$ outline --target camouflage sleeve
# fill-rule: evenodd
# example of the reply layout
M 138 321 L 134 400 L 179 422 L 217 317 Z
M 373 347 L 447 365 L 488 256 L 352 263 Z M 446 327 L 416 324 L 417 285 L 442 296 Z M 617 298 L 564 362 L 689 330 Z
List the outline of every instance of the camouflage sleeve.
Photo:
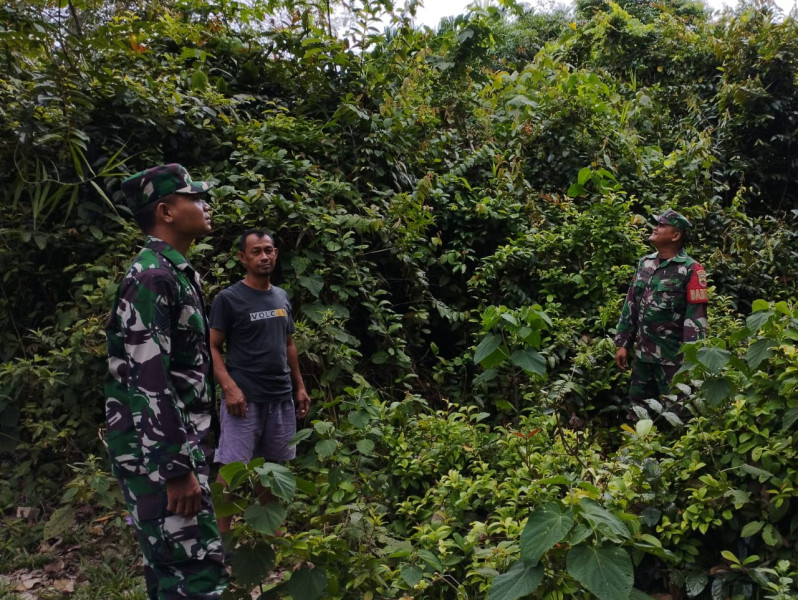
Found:
M 129 408 L 141 445 L 143 460 L 150 472 L 157 470 L 164 479 L 178 477 L 192 470 L 193 466 L 182 413 L 182 402 L 173 384 L 170 373 L 172 334 L 177 297 L 177 283 L 158 269 L 146 269 L 124 281 L 120 290 L 117 317 L 123 325 L 121 329 L 127 372 L 129 376 L 130 404 Z
M 638 306 L 635 291 L 635 282 L 637 278 L 637 272 L 629 287 L 622 309 L 620 318 L 616 328 L 616 334 L 614 338 L 614 344 L 618 347 L 623 347 L 630 349 L 633 347 L 636 334 L 638 319 Z
M 683 332 L 683 342 L 690 342 L 705 338 L 707 327 L 707 315 L 708 297 L 706 272 L 700 264 L 696 263 L 691 267 L 690 278 L 687 285 L 687 298 Z

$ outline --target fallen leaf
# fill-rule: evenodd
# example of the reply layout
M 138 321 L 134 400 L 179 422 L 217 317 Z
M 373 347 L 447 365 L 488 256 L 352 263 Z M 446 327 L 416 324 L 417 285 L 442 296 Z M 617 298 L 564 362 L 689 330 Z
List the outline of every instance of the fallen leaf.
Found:
M 64 560 L 58 560 L 45 565 L 44 569 L 45 573 L 52 574 L 63 570 L 65 566 Z
M 28 575 L 23 577 L 17 587 L 17 591 L 25 591 L 30 590 L 42 583 L 42 577 Z
M 53 582 L 53 586 L 56 590 L 70 593 L 74 592 L 74 580 L 70 579 L 58 579 Z

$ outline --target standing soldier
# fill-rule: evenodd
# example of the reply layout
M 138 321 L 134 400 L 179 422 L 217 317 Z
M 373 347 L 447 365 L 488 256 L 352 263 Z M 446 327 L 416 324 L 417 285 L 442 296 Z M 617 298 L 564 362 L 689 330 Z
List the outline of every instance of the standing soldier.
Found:
M 222 545 L 214 515 L 209 486 L 208 436 L 214 404 L 209 335 L 199 277 L 184 257 L 193 241 L 211 231 L 210 213 L 204 195 L 212 184 L 192 181 L 187 171 L 178 164 L 169 164 L 148 169 L 123 180 L 122 191 L 138 225 L 147 236 L 146 243 L 123 278 L 106 328 L 109 369 L 105 384 L 108 449 L 113 473 L 118 477 L 142 549 L 148 597 L 152 600 L 190 599 L 207 600 L 219 598 L 227 584 Z
M 655 398 L 668 393 L 671 380 L 679 369 L 682 359 L 679 350 L 683 343 L 702 339 L 706 333 L 708 296 L 706 273 L 701 265 L 687 255 L 684 248 L 691 225 L 685 217 L 671 208 L 658 217 L 654 231 L 648 239 L 657 251 L 641 258 L 625 299 L 614 342 L 617 347 L 615 362 L 620 369 L 627 369 L 629 352 L 634 350 L 629 397 L 634 406 L 646 398 Z

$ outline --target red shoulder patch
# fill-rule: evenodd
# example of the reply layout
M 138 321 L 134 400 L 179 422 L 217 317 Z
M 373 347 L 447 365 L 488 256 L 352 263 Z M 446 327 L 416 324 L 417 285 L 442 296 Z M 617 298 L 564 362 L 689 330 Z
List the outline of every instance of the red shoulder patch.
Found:
M 695 263 L 692 276 L 687 286 L 687 301 L 690 303 L 707 303 L 708 301 L 707 279 L 706 272 L 701 265 Z

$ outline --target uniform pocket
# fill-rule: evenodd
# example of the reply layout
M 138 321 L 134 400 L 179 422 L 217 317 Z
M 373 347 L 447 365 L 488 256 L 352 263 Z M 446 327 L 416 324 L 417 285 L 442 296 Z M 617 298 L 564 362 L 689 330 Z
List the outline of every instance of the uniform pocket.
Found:
M 654 304 L 661 309 L 671 310 L 677 308 L 680 304 L 684 305 L 684 290 L 679 281 L 667 280 L 657 282 L 652 288 Z

